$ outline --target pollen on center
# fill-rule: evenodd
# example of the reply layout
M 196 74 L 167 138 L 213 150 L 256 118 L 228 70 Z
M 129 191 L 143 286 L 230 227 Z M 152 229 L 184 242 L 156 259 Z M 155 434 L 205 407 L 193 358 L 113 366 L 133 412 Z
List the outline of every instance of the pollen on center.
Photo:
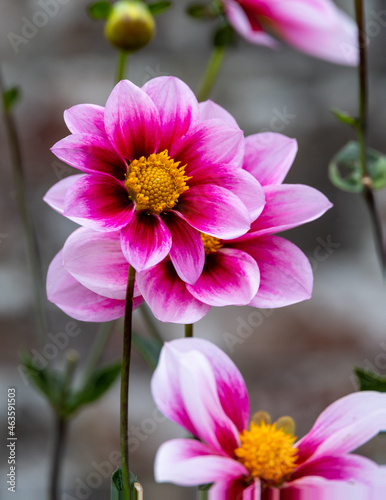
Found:
M 207 255 L 217 252 L 220 248 L 222 248 L 223 244 L 220 239 L 206 234 L 201 232 L 200 233 L 201 239 L 203 243 L 205 252 L 206 256 Z
M 152 213 L 158 214 L 171 209 L 175 206 L 181 194 L 190 188 L 187 184 L 190 177 L 185 176 L 185 166 L 180 166 L 180 162 L 176 162 L 169 157 L 167 149 L 161 153 L 153 154 L 147 158 L 143 157 L 130 163 L 125 185 L 129 192 L 130 198 L 134 200 L 136 204 L 136 210 L 146 210 Z

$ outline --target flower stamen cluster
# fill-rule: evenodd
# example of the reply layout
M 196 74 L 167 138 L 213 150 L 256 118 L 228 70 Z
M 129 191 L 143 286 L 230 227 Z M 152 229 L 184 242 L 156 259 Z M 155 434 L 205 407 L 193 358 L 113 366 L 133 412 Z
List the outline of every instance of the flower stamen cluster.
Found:
M 221 249 L 223 245 L 222 241 L 218 238 L 209 235 L 201 232 L 200 235 L 204 246 L 205 254 L 208 255 L 216 252 L 220 249 Z

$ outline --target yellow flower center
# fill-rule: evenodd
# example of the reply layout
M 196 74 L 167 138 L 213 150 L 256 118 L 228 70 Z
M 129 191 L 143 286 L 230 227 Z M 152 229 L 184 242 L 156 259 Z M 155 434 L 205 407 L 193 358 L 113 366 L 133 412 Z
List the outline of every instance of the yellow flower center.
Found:
M 201 238 L 204 246 L 205 254 L 209 254 L 217 252 L 220 248 L 222 248 L 223 244 L 220 239 L 217 238 L 206 234 L 204 233 L 200 233 Z
M 270 417 L 267 422 L 266 412 L 259 412 L 252 421 L 249 429 L 240 434 L 241 446 L 235 450 L 235 454 L 238 460 L 248 469 L 251 479 L 260 479 L 267 485 L 273 487 L 278 487 L 284 482 L 295 468 L 297 459 L 297 449 L 292 445 L 297 438 L 288 432 L 288 428 L 292 428 L 288 424 L 289 417 L 284 417 L 273 424 L 270 423 Z M 282 427 L 281 422 L 285 422 Z M 256 418 L 257 415 L 262 418 Z
M 176 162 L 168 156 L 168 151 L 166 150 L 161 153 L 153 154 L 146 158 L 142 156 L 139 160 L 135 160 L 130 164 L 125 184 L 129 192 L 130 198 L 136 202 L 136 210 L 146 210 L 153 213 L 159 214 L 174 207 L 178 201 L 180 195 L 190 188 L 185 182 L 191 178 L 185 176 L 185 166 L 180 167 L 180 162 Z

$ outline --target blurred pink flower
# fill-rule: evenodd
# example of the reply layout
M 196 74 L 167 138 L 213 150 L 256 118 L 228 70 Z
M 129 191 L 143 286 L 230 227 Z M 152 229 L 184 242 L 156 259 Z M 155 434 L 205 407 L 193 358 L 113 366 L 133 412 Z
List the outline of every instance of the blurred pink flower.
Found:
M 261 187 L 251 175 L 241 169 L 244 152 L 244 140 L 242 131 L 217 120 L 199 121 L 199 105 L 193 93 L 179 78 L 161 77 L 150 81 L 140 89 L 127 80 L 117 84 L 107 101 L 105 108 L 88 104 L 75 106 L 65 112 L 65 120 L 71 135 L 55 144 L 52 150 L 58 158 L 86 174 L 65 179 L 51 188 L 45 196 L 45 201 L 64 215 L 85 227 L 102 232 L 120 232 L 122 252 L 137 272 L 152 267 L 169 254 L 176 269 L 182 270 L 189 265 L 190 280 L 195 281 L 201 273 L 204 263 L 204 251 L 197 230 L 221 238 L 233 238 L 246 233 L 263 208 L 264 198 Z
M 358 61 L 358 54 L 357 29 L 353 20 L 336 6 L 331 0 L 223 0 L 226 15 L 230 23 L 239 34 L 251 43 L 275 48 L 279 44 L 267 33 L 272 33 L 297 49 L 310 55 L 336 63 L 350 65 L 356 65 Z
M 155 462 L 155 477 L 158 482 L 170 482 L 184 486 L 194 486 L 214 483 L 209 495 L 211 500 L 262 499 L 282 500 L 307 499 L 336 500 L 341 499 L 384 500 L 384 470 L 367 458 L 349 453 L 386 429 L 386 394 L 371 392 L 355 393 L 338 400 L 321 413 L 309 433 L 296 442 L 288 427 L 279 423 L 271 424 L 255 414 L 248 431 L 249 411 L 249 400 L 244 380 L 234 363 L 218 348 L 209 342 L 201 339 L 180 339 L 165 344 L 151 384 L 153 397 L 159 409 L 170 419 L 183 427 L 193 435 L 195 439 L 174 439 L 163 444 L 158 451 Z

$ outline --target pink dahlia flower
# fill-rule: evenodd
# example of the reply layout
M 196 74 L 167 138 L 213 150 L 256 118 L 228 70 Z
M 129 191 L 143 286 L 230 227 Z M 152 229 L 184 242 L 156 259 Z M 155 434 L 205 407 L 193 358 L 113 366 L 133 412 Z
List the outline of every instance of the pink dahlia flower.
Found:
M 287 306 L 310 298 L 313 284 L 312 269 L 307 258 L 299 248 L 287 240 L 272 234 L 295 227 L 320 217 L 332 206 L 324 195 L 310 186 L 282 184 L 294 160 L 297 150 L 297 141 L 276 133 L 262 133 L 246 137 L 243 168 L 263 186 L 265 205 L 263 211 L 252 224 L 251 230 L 242 237 L 234 239 L 222 239 L 200 233 L 205 253 L 205 261 L 202 273 L 194 282 L 188 265 L 181 269 L 175 268 L 171 259 L 165 259 L 154 267 L 138 274 L 137 281 L 141 293 L 156 317 L 162 321 L 192 323 L 204 316 L 212 306 L 247 305 L 263 308 L 273 308 Z M 200 104 L 201 118 L 221 120 L 231 127 L 239 128 L 232 116 L 211 101 Z
M 201 339 L 180 339 L 167 343 L 162 349 L 159 364 L 153 376 L 151 387 L 155 402 L 164 415 L 186 429 L 196 439 L 174 439 L 163 444 L 158 451 L 155 462 L 155 477 L 158 482 L 170 482 L 184 486 L 194 486 L 214 483 L 208 498 L 218 500 L 258 499 L 285 500 L 336 500 L 340 499 L 383 500 L 385 492 L 383 488 L 385 470 L 367 458 L 349 453 L 386 429 L 386 394 L 371 392 L 356 393 L 345 397 L 332 404 L 320 415 L 309 433 L 298 441 L 293 434 L 295 423 L 288 417 L 283 417 L 272 425 L 266 412 L 255 413 L 249 428 L 250 409 L 247 390 L 243 378 L 235 365 L 221 350 L 209 342 Z
M 225 12 L 229 22 L 238 33 L 251 43 L 276 48 L 277 42 L 267 32 L 274 34 L 297 49 L 311 55 L 339 64 L 354 65 L 358 64 L 358 56 L 357 29 L 353 20 L 342 11 L 330 0 L 223 0 Z
M 64 215 L 85 227 L 102 232 L 119 232 L 123 253 L 131 265 L 138 271 L 150 268 L 169 255 L 176 269 L 182 271 L 189 266 L 189 278 L 193 283 L 201 274 L 204 262 L 204 251 L 198 231 L 220 238 L 234 238 L 246 233 L 263 208 L 264 198 L 260 185 L 249 173 L 241 169 L 244 152 L 243 132 L 221 121 L 212 119 L 200 121 L 198 102 L 192 91 L 179 79 L 172 77 L 160 77 L 150 81 L 140 89 L 129 81 L 122 81 L 115 87 L 107 101 L 105 108 L 87 104 L 75 106 L 64 113 L 65 120 L 71 135 L 55 144 L 52 150 L 57 157 L 86 174 L 67 178 L 56 185 L 45 195 L 45 201 Z

